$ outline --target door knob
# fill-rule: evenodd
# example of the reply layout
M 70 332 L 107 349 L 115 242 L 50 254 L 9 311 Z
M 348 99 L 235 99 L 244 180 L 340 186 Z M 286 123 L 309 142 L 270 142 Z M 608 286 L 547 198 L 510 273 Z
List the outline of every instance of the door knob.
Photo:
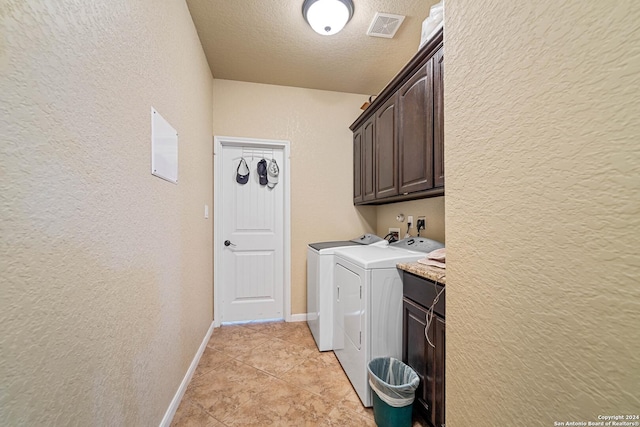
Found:
M 231 246 L 237 246 L 229 241 L 231 240 L 226 240 L 225 239 L 224 244 L 226 247 Z

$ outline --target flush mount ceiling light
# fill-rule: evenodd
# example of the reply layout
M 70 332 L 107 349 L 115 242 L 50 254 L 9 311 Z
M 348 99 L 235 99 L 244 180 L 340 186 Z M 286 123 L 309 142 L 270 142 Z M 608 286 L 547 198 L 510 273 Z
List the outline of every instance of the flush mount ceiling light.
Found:
M 305 19 L 315 32 L 322 35 L 332 35 L 337 33 L 343 29 L 346 24 L 351 18 L 353 14 L 354 8 L 352 0 L 304 0 L 302 7 L 302 13 Z

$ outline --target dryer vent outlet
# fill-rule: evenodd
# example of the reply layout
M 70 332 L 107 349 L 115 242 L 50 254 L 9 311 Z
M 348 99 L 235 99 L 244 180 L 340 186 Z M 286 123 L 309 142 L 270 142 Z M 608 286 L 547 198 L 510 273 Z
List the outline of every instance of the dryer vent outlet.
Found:
M 377 12 L 372 21 L 367 32 L 367 35 L 375 37 L 389 38 L 393 38 L 406 16 L 384 13 Z
M 396 241 L 397 240 L 399 239 L 400 231 L 400 229 L 398 228 L 389 228 L 389 235 L 393 235 Z

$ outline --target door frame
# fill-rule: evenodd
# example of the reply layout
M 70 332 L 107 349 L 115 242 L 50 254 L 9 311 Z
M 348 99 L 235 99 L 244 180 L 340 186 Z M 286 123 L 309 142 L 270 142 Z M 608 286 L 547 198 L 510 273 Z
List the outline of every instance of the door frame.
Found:
M 223 180 L 222 171 L 222 147 L 227 146 L 241 146 L 255 148 L 270 148 L 283 149 L 284 163 L 280 168 L 278 185 L 284 186 L 283 227 L 284 234 L 283 251 L 283 282 L 284 290 L 283 294 L 284 314 L 285 321 L 290 322 L 292 318 L 291 313 L 291 227 L 290 172 L 290 141 L 286 140 L 257 139 L 253 138 L 218 136 L 214 135 L 213 166 L 214 191 L 213 198 L 214 208 L 213 249 L 214 258 L 213 291 L 214 327 L 221 327 L 220 312 L 220 289 L 216 284 L 220 282 L 222 276 L 220 269 L 222 265 L 222 256 L 223 240 L 216 237 L 222 234 L 222 184 Z

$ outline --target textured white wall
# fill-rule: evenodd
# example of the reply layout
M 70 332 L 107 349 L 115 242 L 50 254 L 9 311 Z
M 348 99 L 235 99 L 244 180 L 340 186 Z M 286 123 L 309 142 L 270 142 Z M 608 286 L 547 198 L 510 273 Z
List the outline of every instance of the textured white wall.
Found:
M 292 313 L 306 313 L 306 247 L 311 242 L 338 240 L 354 237 L 361 233 L 376 231 L 375 207 L 354 207 L 352 182 L 353 168 L 353 151 L 352 134 L 348 127 L 361 113 L 359 108 L 367 97 L 361 95 L 214 79 L 213 99 L 214 135 L 290 140 L 291 143 L 291 247 Z
M 158 425 L 212 320 L 212 280 L 211 221 L 203 219 L 203 204 L 212 204 L 211 76 L 188 10 L 183 1 L 38 1 L 4 0 L 0 5 L 0 280 L 0 425 Z M 150 106 L 154 106 L 179 132 L 179 185 L 170 184 L 150 175 Z
M 551 426 L 556 421 L 597 421 L 597 415 L 640 413 L 640 38 L 640 9 L 634 1 L 608 2 L 480 2 L 452 0 L 445 4 L 445 98 L 447 269 L 447 426 Z

